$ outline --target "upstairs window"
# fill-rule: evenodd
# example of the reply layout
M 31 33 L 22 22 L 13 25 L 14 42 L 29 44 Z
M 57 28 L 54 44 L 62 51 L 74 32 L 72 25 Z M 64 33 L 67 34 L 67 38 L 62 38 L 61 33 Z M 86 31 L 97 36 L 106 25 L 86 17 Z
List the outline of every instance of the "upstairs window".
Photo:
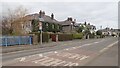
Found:
M 46 28 L 48 28 L 48 23 L 46 23 Z
M 52 29 L 54 29 L 55 25 L 53 23 L 52 25 Z

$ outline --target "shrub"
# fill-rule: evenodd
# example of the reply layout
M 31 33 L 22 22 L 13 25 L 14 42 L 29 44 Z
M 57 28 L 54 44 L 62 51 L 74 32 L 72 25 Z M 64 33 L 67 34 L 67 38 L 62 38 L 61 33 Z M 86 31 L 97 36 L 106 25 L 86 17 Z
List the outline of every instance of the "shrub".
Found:
M 75 33 L 77 34 L 73 34 L 73 38 L 76 39 L 82 39 L 83 37 L 83 33 Z
M 95 38 L 95 33 L 91 33 L 93 34 L 89 34 L 90 39 L 91 38 Z
M 99 30 L 95 33 L 98 35 L 102 35 L 102 31 Z
M 58 34 L 58 41 L 63 41 L 72 40 L 73 39 L 73 35 L 71 34 Z

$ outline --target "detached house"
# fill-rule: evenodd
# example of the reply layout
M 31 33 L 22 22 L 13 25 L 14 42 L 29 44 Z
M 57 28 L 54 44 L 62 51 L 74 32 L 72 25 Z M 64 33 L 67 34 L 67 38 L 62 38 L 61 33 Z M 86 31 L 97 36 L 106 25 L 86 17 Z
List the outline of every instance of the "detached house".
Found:
M 54 15 L 52 12 L 51 16 L 45 15 L 45 12 L 40 10 L 39 14 L 35 13 L 37 14 L 33 14 L 28 16 L 31 21 L 31 31 L 34 32 L 38 32 L 39 30 L 39 22 L 43 23 L 42 24 L 42 31 L 45 32 L 60 32 L 62 30 L 62 26 L 58 23 L 58 21 L 54 19 Z
M 54 14 L 52 12 L 51 16 L 49 16 L 45 15 L 45 12 L 40 10 L 38 18 L 41 23 L 42 21 L 42 31 L 47 32 L 55 32 L 53 33 L 58 32 L 60 32 L 62 29 L 62 25 L 60 24 L 59 23 L 54 17 Z
M 62 26 L 62 32 L 67 33 L 76 32 L 75 27 L 75 23 L 76 23 L 75 18 L 73 22 L 73 19 L 70 17 L 68 17 L 67 20 L 59 22 Z
M 13 26 L 13 31 L 14 33 L 23 34 L 27 34 L 31 32 L 38 32 L 39 30 L 39 26 L 38 26 L 40 21 L 41 23 L 42 21 L 42 31 L 45 32 L 61 32 L 62 28 L 62 25 L 60 24 L 59 23 L 54 17 L 54 15 L 52 12 L 51 16 L 45 15 L 45 12 L 40 10 L 40 12 L 38 13 L 27 15 L 23 18 L 25 20 L 23 21 L 19 21 L 21 22 L 16 21 L 19 23 L 15 23 L 11 26 Z

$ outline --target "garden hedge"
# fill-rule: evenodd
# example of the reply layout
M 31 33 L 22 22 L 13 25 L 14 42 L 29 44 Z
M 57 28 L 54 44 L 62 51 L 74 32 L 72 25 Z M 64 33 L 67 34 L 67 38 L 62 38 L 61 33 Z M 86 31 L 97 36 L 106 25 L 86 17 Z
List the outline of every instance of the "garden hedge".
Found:
M 73 38 L 76 39 L 82 39 L 83 37 L 83 33 L 75 33 L 74 35 L 73 33 Z
M 58 34 L 58 41 L 64 41 L 73 40 L 73 35 L 71 34 L 66 34 L 62 33 L 64 34 Z

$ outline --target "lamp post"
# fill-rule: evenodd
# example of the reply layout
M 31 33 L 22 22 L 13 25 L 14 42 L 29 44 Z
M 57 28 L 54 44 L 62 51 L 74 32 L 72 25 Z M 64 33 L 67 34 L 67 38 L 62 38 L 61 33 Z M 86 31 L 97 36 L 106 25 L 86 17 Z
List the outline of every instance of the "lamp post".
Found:
M 72 29 L 73 23 L 71 23 L 71 33 L 72 31 L 73 27 Z
M 42 22 L 39 22 L 39 26 L 40 36 L 40 43 L 42 46 Z

